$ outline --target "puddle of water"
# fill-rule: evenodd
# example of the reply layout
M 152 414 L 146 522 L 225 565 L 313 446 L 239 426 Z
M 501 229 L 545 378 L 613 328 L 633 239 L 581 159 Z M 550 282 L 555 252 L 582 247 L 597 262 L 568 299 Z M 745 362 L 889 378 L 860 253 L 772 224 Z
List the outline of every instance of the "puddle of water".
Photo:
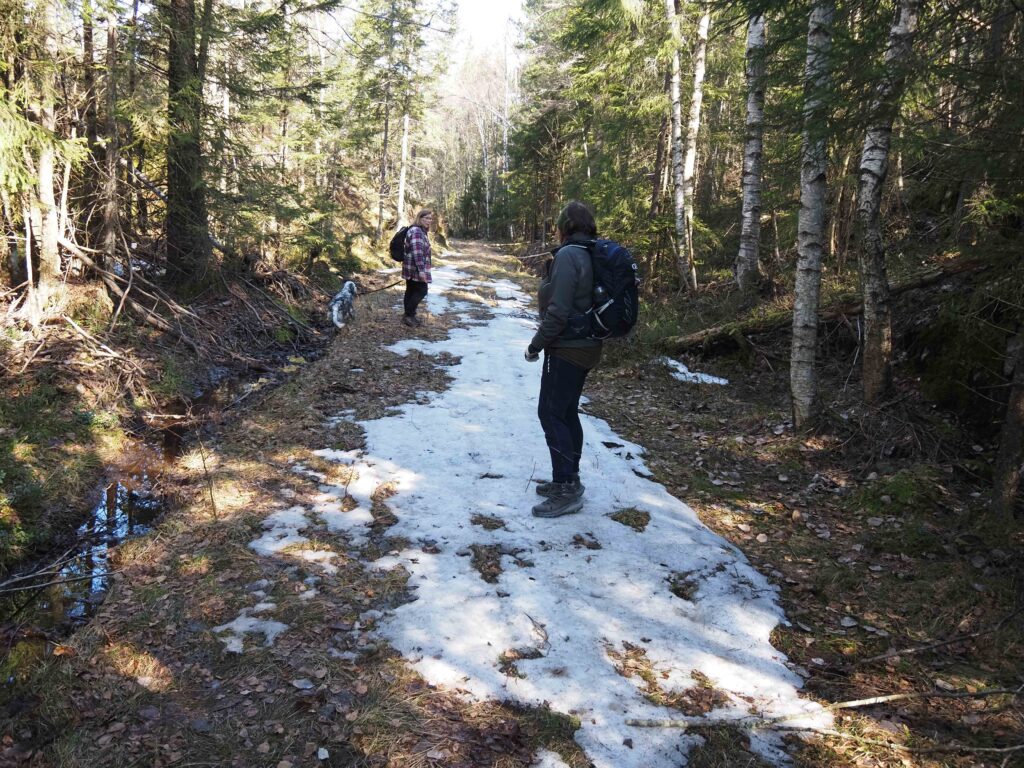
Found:
M 91 617 L 101 602 L 109 585 L 111 550 L 125 539 L 148 532 L 163 508 L 163 501 L 148 492 L 147 483 L 136 488 L 120 482 L 111 484 L 103 493 L 101 499 L 77 532 L 82 545 L 76 558 L 63 568 L 54 580 L 65 582 L 48 587 L 38 600 L 31 623 L 46 630 L 68 622 L 81 622 Z
M 47 641 L 64 634 L 93 616 L 102 603 L 108 589 L 111 568 L 110 557 L 113 548 L 131 537 L 146 533 L 163 511 L 164 501 L 152 491 L 153 483 L 146 471 L 140 470 L 137 474 L 111 484 L 100 492 L 100 498 L 77 531 L 78 544 L 58 573 L 45 581 L 54 582 L 34 595 L 28 590 L 13 601 L 0 604 L 0 612 L 17 617 L 21 630 L 11 625 L 6 628 L 13 631 L 8 652 L 0 655 L 0 679 L 8 684 L 46 653 Z
M 61 565 L 58 574 L 39 579 L 37 583 L 55 582 L 37 592 L 27 590 L 0 601 L 0 630 L 12 631 L 7 648 L 0 647 L 0 681 L 11 682 L 20 669 L 45 651 L 47 642 L 72 630 L 92 617 L 102 603 L 109 587 L 111 551 L 118 545 L 131 538 L 148 532 L 164 509 L 164 501 L 156 490 L 158 477 L 164 465 L 180 456 L 183 438 L 202 421 L 204 415 L 230 405 L 242 393 L 258 388 L 261 380 L 236 378 L 230 368 L 219 368 L 210 372 L 208 386 L 196 392 L 194 399 L 171 408 L 167 418 L 149 424 L 161 432 L 162 445 L 138 443 L 128 449 L 109 475 L 116 480 L 99 492 L 95 505 L 77 531 L 77 544 Z M 312 349 L 301 352 L 307 361 L 315 360 L 323 350 Z M 36 564 L 36 569 L 46 565 L 44 561 Z

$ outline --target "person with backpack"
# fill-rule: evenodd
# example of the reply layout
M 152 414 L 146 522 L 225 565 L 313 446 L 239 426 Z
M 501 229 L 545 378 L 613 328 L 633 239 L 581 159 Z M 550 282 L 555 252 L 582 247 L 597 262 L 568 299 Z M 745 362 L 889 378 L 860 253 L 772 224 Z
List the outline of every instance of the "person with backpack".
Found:
M 529 362 L 537 361 L 542 351 L 544 355 L 538 404 L 538 415 L 550 454 L 552 469 L 551 481 L 538 484 L 535 492 L 546 498 L 532 508 L 535 517 L 550 518 L 576 513 L 582 509 L 584 489 L 579 474 L 583 443 L 583 431 L 578 412 L 579 402 L 587 375 L 600 361 L 604 342 L 579 326 L 579 319 L 584 318 L 588 324 L 594 300 L 594 268 L 590 250 L 598 234 L 594 217 L 585 204 L 574 200 L 564 207 L 555 222 L 561 244 L 547 264 L 538 292 L 540 324 L 524 355 Z
M 408 227 L 404 237 L 402 275 L 406 282 L 402 323 L 409 327 L 417 327 L 422 324 L 417 315 L 417 308 L 427 294 L 431 276 L 431 247 L 428 234 L 434 218 L 433 210 L 425 209 L 418 213 L 412 225 Z

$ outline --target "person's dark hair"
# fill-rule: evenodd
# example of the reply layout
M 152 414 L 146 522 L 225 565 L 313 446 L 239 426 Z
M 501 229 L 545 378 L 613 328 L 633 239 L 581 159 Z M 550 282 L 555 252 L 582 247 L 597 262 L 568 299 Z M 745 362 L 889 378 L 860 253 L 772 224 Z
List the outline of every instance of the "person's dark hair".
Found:
M 556 221 L 556 227 L 563 238 L 567 238 L 574 234 L 579 234 L 589 237 L 597 237 L 597 227 L 592 213 L 584 203 L 577 201 L 572 201 L 563 208 Z

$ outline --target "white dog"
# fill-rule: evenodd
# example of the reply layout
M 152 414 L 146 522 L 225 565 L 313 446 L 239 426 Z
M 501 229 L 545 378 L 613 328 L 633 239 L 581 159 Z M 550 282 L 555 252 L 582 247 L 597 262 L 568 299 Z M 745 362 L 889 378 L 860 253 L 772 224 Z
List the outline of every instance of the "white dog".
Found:
M 332 322 L 339 329 L 344 327 L 345 323 L 355 318 L 354 300 L 358 292 L 355 284 L 351 281 L 346 281 L 341 289 L 331 300 L 329 304 L 329 311 Z

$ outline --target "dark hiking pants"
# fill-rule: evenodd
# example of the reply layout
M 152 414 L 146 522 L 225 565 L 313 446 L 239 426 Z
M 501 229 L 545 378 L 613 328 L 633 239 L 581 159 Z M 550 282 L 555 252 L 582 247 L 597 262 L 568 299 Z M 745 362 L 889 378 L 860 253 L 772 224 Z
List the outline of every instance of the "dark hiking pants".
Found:
M 428 293 L 428 283 L 414 280 L 407 280 L 404 298 L 404 314 L 409 317 L 415 317 L 418 306 Z
M 578 408 L 583 386 L 589 371 L 552 354 L 545 352 L 538 405 L 538 415 L 551 456 L 552 468 L 552 481 L 560 483 L 570 482 L 578 473 L 583 444 L 583 432 L 578 413 Z

